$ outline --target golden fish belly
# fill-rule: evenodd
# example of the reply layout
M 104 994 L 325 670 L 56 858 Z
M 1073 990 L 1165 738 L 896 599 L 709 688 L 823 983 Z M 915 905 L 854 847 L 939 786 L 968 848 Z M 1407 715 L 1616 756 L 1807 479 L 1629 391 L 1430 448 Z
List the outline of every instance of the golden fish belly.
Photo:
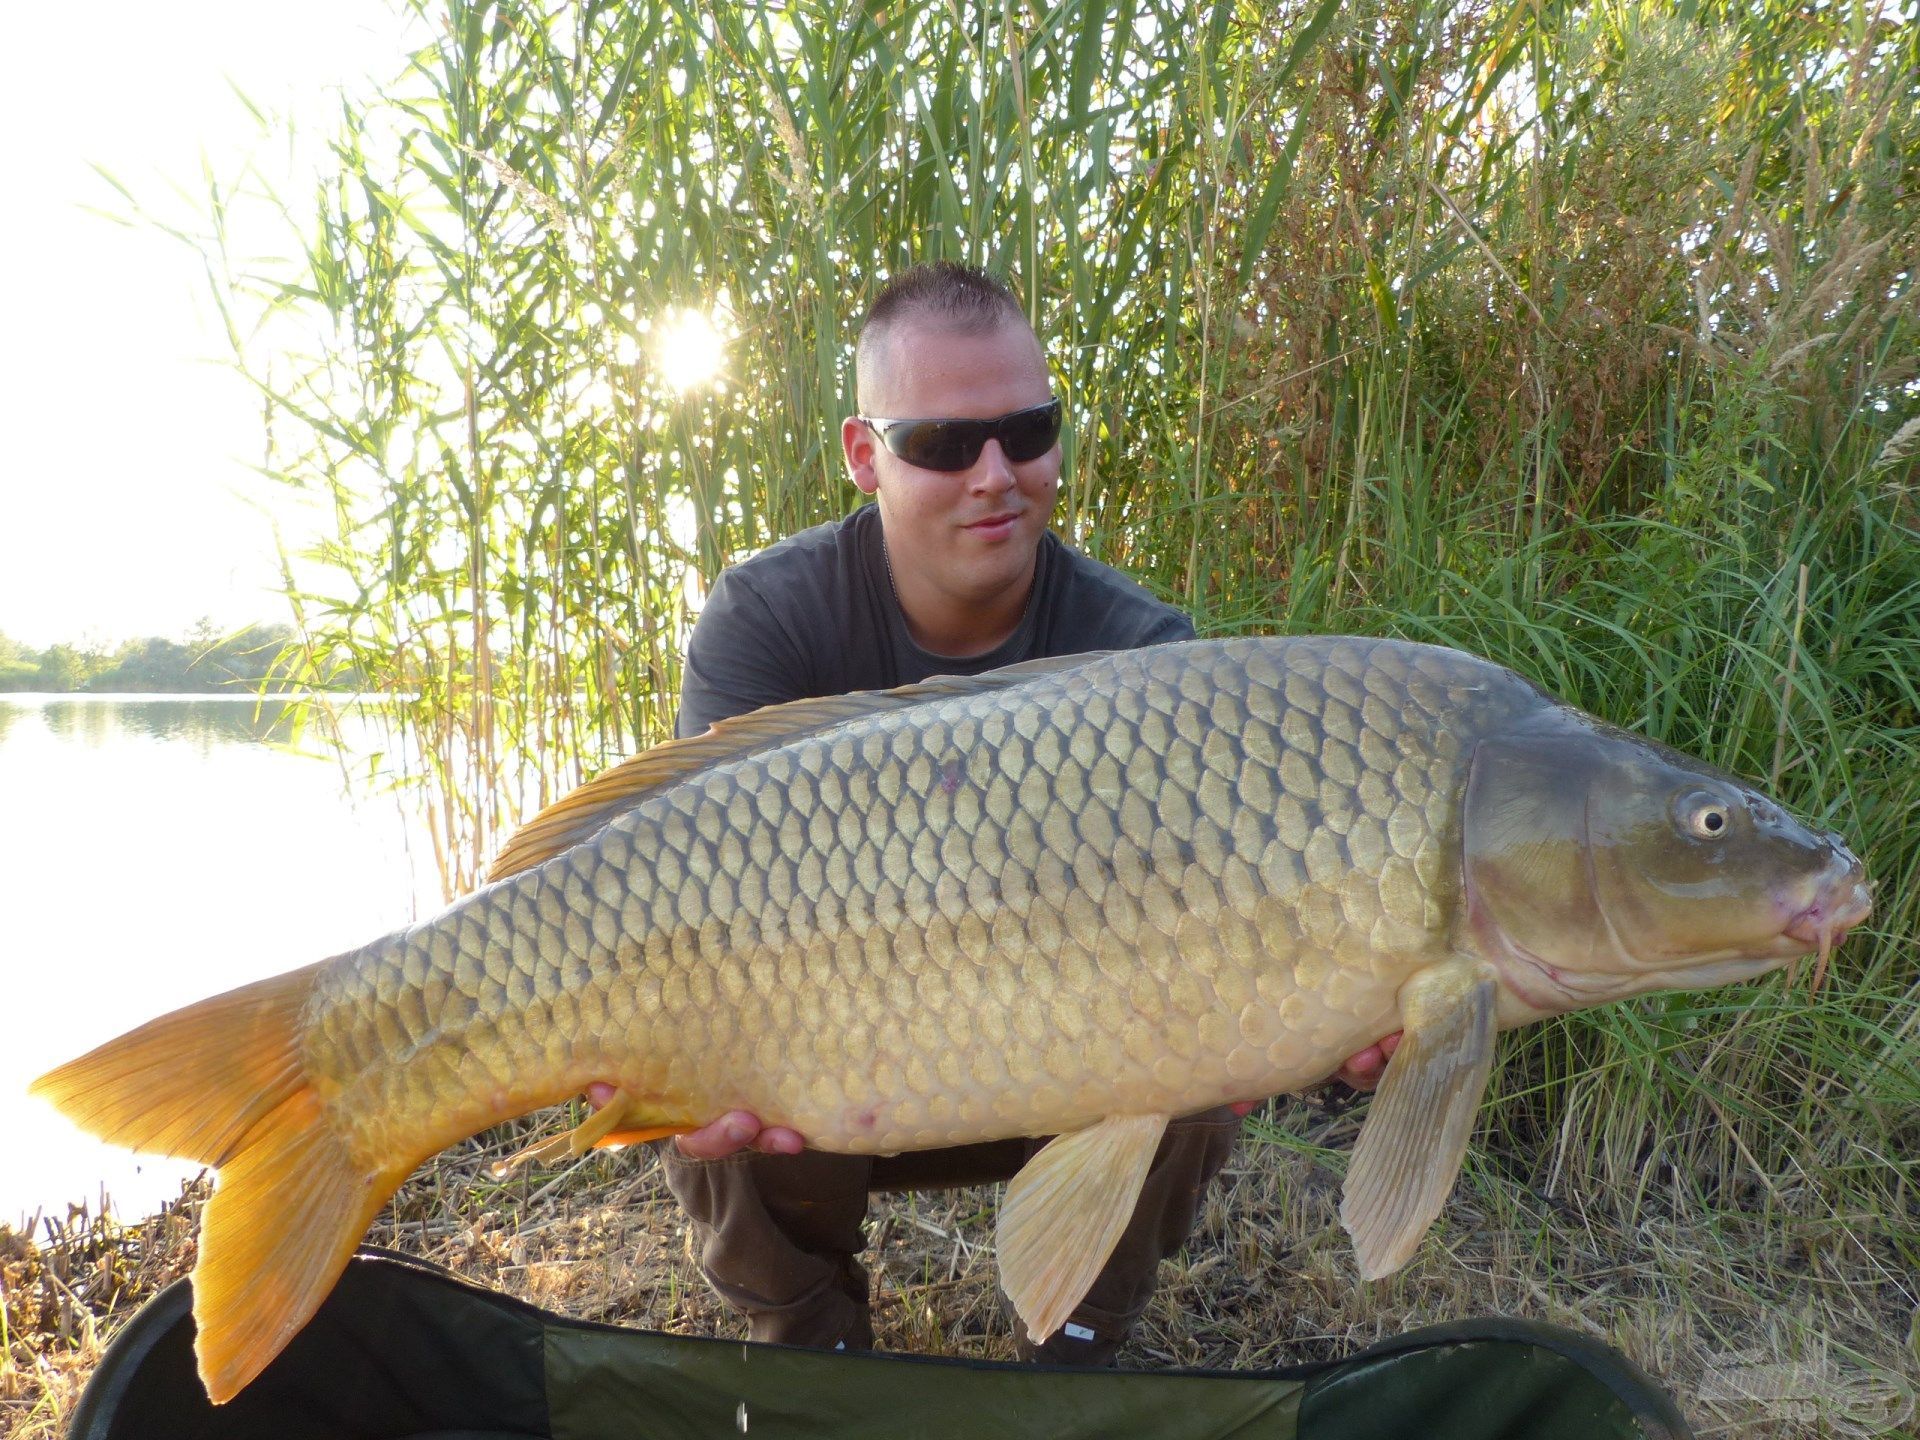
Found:
M 1529 687 L 1452 651 L 1344 639 L 1120 653 L 1004 691 L 957 696 L 861 719 L 696 774 L 647 796 L 591 840 L 323 973 L 306 1058 L 326 1094 L 373 1128 L 419 1132 L 413 1150 L 609 1078 L 649 1123 L 697 1123 L 739 1104 L 832 1150 L 894 1151 L 1075 1127 L 1111 1113 L 1178 1113 L 1309 1084 L 1394 1025 L 1399 985 L 1445 952 L 1458 903 L 1458 797 L 1476 725 L 1541 701 Z

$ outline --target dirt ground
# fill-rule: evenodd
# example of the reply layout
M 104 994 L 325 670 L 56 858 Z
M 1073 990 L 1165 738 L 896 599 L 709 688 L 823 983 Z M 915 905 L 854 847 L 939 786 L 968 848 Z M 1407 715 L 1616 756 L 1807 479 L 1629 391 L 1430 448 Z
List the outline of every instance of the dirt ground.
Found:
M 1894 1272 L 1870 1234 L 1741 1221 L 1741 1216 L 1641 1213 L 1630 1227 L 1578 1196 L 1551 1199 L 1485 1179 L 1464 1184 L 1415 1263 L 1383 1283 L 1359 1284 L 1336 1214 L 1339 1180 L 1317 1151 L 1350 1143 L 1353 1119 L 1335 1099 L 1281 1101 L 1246 1137 L 1184 1253 L 1163 1267 L 1161 1291 L 1121 1360 L 1129 1367 L 1261 1368 L 1339 1355 L 1416 1326 L 1476 1314 L 1518 1315 L 1563 1324 L 1614 1344 L 1667 1385 L 1701 1435 L 1818 1437 L 1916 1434 L 1920 1375 L 1920 1312 L 1913 1311 L 1913 1277 Z M 496 1132 L 442 1157 L 408 1183 L 367 1239 L 433 1260 L 473 1279 L 566 1315 L 683 1333 L 743 1336 L 742 1322 L 718 1305 L 701 1280 L 684 1221 L 647 1149 L 592 1156 L 562 1171 L 493 1182 L 487 1168 L 528 1132 Z M 34 1440 L 58 1436 L 104 1345 L 135 1307 L 192 1267 L 204 1178 L 155 1216 L 125 1226 L 78 1206 L 23 1233 L 0 1227 L 5 1354 L 0 1359 L 0 1434 Z M 1011 1359 L 1012 1341 L 994 1279 L 992 1188 L 877 1199 L 869 1229 L 877 1343 L 882 1350 Z

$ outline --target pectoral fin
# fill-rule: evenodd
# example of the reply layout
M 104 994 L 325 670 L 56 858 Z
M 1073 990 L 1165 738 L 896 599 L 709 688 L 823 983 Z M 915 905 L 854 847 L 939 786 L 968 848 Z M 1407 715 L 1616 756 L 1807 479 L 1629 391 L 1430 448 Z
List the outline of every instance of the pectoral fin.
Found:
M 1002 1286 L 1036 1344 L 1058 1329 L 1091 1287 L 1130 1220 L 1169 1116 L 1113 1116 L 1088 1129 L 1059 1136 L 1043 1148 L 1012 1179 L 997 1222 L 997 1249 Z
M 1390 1062 L 1357 1142 L 1347 1175 L 1339 1214 L 1352 1240 L 1362 1278 L 1382 1278 L 1406 1264 L 1444 1205 L 1461 1165 L 1491 1067 L 1496 987 L 1491 971 L 1477 962 L 1463 961 L 1431 968 L 1410 980 L 1400 993 L 1405 1036 Z

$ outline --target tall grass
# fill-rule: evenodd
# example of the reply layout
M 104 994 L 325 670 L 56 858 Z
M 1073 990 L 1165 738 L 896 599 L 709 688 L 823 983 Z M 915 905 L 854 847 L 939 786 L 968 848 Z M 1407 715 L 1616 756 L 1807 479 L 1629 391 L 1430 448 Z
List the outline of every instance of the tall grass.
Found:
M 1572 1019 L 1519 1041 L 1478 1174 L 1491 1193 L 1602 1196 L 1621 1226 L 1682 1215 L 1804 1277 L 1912 1307 L 1920 1256 L 1916 1007 L 1920 976 L 1920 510 L 1912 426 L 1920 410 L 1919 28 L 1875 4 L 1574 4 L 1548 0 L 1179 5 L 1153 0 L 990 6 L 415 3 L 438 35 L 374 104 L 343 114 L 320 214 L 294 265 L 214 265 L 239 337 L 264 313 L 304 316 L 314 344 L 237 342 L 271 419 L 270 479 L 326 497 L 338 526 L 321 551 L 338 585 L 291 585 L 310 667 L 346 660 L 391 693 L 424 755 L 449 891 L 469 885 L 527 804 L 669 731 L 689 609 L 721 566 L 858 498 L 838 474 L 835 421 L 849 407 L 851 326 L 885 276 L 914 259 L 955 256 L 1003 270 L 1026 297 L 1072 413 L 1061 530 L 1195 613 L 1203 632 L 1361 630 L 1455 643 L 1514 666 L 1584 707 L 1768 782 L 1795 809 L 1848 834 L 1880 883 L 1876 918 L 1819 997 L 1772 989 L 1654 1000 Z M 718 311 L 730 336 L 724 384 L 681 393 L 647 342 L 674 306 Z

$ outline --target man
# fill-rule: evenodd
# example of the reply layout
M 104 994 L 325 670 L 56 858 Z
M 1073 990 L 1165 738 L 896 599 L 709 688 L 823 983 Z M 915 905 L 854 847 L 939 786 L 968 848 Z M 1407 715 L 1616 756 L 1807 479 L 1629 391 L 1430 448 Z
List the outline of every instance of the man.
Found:
M 1069 549 L 1047 529 L 1060 478 L 1060 412 L 1040 345 L 1013 294 L 980 270 L 939 262 L 910 269 L 881 291 L 860 333 L 856 353 L 857 415 L 843 420 L 841 439 L 849 477 L 875 504 L 787 539 L 720 576 L 690 640 L 678 726 L 681 736 L 767 704 L 989 670 L 1028 659 L 1193 638 L 1191 621 L 1115 572 Z M 1020 1139 L 891 1157 L 843 1156 L 805 1149 L 803 1136 L 736 1111 L 662 1148 L 668 1182 L 694 1222 L 709 1282 L 748 1317 L 752 1339 L 821 1347 L 870 1348 L 867 1277 L 857 1262 L 869 1191 L 969 1184 L 1009 1177 L 1043 1142 Z M 1021 1354 L 1067 1365 L 1108 1363 L 1151 1297 L 1159 1261 L 1184 1243 L 1206 1186 L 1227 1160 L 1244 1106 L 1212 1110 L 1170 1124 L 1132 1220 L 1098 1281 L 1063 1329 L 1036 1348 L 1017 1332 Z M 1341 1071 L 1353 1083 L 1371 1084 L 1385 1059 L 1373 1046 Z

